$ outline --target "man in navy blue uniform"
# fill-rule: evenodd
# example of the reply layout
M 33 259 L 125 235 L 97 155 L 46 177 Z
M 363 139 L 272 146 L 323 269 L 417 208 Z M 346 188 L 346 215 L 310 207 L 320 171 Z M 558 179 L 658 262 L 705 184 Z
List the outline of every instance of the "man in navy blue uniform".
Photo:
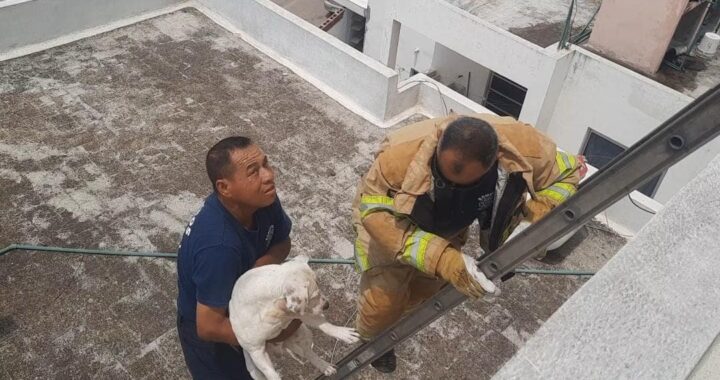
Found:
M 214 190 L 201 209 L 192 219 L 185 230 L 178 253 L 177 265 L 179 293 L 177 303 L 178 309 L 177 328 L 186 363 L 194 379 L 250 379 L 244 360 L 228 318 L 228 307 L 234 283 L 245 271 L 257 266 L 282 263 L 287 257 L 291 246 L 290 238 L 291 222 L 285 213 L 276 194 L 273 171 L 267 157 L 259 147 L 246 137 L 230 137 L 220 141 L 209 150 L 206 160 L 206 169 Z M 299 326 L 300 321 L 295 321 L 273 341 L 280 341 L 291 335 Z

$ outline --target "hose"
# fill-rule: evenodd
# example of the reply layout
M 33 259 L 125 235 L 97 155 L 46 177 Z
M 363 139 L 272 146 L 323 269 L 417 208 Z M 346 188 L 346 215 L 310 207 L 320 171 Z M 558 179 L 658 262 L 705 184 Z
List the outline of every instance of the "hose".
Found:
M 71 248 L 32 245 L 26 244 L 12 244 L 0 250 L 0 256 L 15 250 L 35 251 L 61 253 L 74 254 L 95 255 L 116 256 L 147 257 L 175 258 L 177 254 L 173 253 L 141 252 L 121 251 L 97 249 Z
M 12 244 L 0 250 L 0 257 L 15 250 L 22 251 L 31 251 L 74 254 L 112 256 L 135 257 L 164 258 L 169 258 L 174 259 L 178 255 L 174 253 L 150 252 L 143 252 L 125 251 L 101 249 L 91 249 L 67 247 L 45 246 L 26 244 Z M 554 275 L 573 276 L 593 276 L 595 272 L 583 270 L 573 270 L 555 269 L 551 270 L 527 268 L 516 268 L 514 272 L 520 274 Z M 309 258 L 309 264 L 331 264 L 354 265 L 356 261 L 349 259 L 339 259 Z
M 579 276 L 594 276 L 595 272 L 583 270 L 569 270 L 559 269 L 547 270 L 543 269 L 523 268 L 516 268 L 513 272 L 520 274 L 528 274 L 551 275 Z
M 135 257 L 164 258 L 169 258 L 173 259 L 177 257 L 177 253 L 149 252 L 143 252 L 125 251 L 98 249 L 72 248 L 23 244 L 12 244 L 0 250 L 0 256 L 15 250 L 47 252 L 73 254 L 114 256 Z M 333 259 L 311 258 L 308 263 L 317 264 L 354 264 L 354 260 L 342 259 Z

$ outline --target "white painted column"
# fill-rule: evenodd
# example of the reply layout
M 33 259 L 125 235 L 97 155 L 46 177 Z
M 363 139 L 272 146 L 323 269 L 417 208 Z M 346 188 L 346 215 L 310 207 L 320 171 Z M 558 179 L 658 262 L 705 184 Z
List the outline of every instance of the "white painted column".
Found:
M 367 13 L 365 37 L 364 42 L 363 53 L 388 66 L 391 62 L 393 55 L 397 47 L 397 35 L 394 31 L 399 32 L 399 28 L 394 28 L 393 23 L 396 6 L 396 1 L 392 0 L 370 0 L 368 4 L 369 9 Z M 394 47 L 393 40 L 395 41 Z
M 562 91 L 563 85 L 569 71 L 574 51 L 563 51 L 549 55 L 545 61 L 541 63 L 542 68 L 536 72 L 538 73 L 536 80 L 528 88 L 528 92 L 520 116 L 521 120 L 532 124 L 539 129 L 546 132 L 550 124 L 559 97 Z M 547 51 L 556 49 L 554 46 L 546 49 Z

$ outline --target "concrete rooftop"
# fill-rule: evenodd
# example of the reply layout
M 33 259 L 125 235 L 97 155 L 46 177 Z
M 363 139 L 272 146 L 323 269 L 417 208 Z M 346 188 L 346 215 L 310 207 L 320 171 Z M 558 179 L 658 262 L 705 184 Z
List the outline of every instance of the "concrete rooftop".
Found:
M 444 0 L 492 24 L 508 31 L 526 40 L 542 47 L 547 47 L 559 41 L 567 16 L 570 0 L 516 0 L 512 1 L 498 0 Z M 578 33 L 587 23 L 600 5 L 601 0 L 583 0 L 578 2 L 573 25 L 573 34 Z
M 373 152 L 384 133 L 193 9 L 187 9 L 0 64 L 0 246 L 19 242 L 76 247 L 173 252 L 185 225 L 210 190 L 203 164 L 205 151 L 220 138 L 235 134 L 249 135 L 261 142 L 277 171 L 279 194 L 294 223 L 292 252 L 318 257 L 352 257 L 350 206 L 356 182 L 371 161 Z M 0 379 L 41 378 L 188 378 L 175 332 L 176 273 L 174 261 L 165 259 L 114 258 L 41 253 L 13 252 L 0 259 Z M 518 276 L 502 285 L 503 296 L 493 302 L 466 303 L 399 348 L 400 368 L 394 377 L 406 379 L 488 379 L 585 280 L 574 277 Z M 533 262 L 528 265 L 560 268 L 599 269 L 624 243 L 625 239 L 594 225 L 586 227 L 544 263 Z M 327 317 L 336 323 L 347 323 L 353 314 L 358 277 L 349 266 L 318 266 L 321 286 L 333 302 Z M 286 378 L 312 378 L 317 372 L 283 357 L 275 362 Z M 339 346 L 334 353 L 334 342 L 316 333 L 316 350 L 335 361 L 351 347 Z M 357 378 L 388 379 L 366 368 Z

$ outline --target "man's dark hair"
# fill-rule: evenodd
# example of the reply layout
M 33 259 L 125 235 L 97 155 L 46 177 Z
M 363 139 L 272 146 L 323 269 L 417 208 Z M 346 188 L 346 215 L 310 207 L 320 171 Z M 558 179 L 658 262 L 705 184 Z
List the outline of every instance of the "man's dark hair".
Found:
M 449 149 L 457 150 L 462 154 L 465 159 L 470 159 L 478 161 L 487 167 L 493 164 L 496 158 L 498 150 L 498 138 L 496 132 L 486 121 L 471 117 L 460 117 L 449 124 L 446 128 L 441 137 L 438 148 L 440 152 Z
M 208 176 L 212 184 L 214 190 L 216 190 L 216 180 L 228 177 L 232 174 L 232 169 L 231 154 L 234 150 L 246 148 L 253 144 L 252 139 L 241 136 L 231 136 L 223 139 L 210 148 L 206 157 L 206 168 Z

